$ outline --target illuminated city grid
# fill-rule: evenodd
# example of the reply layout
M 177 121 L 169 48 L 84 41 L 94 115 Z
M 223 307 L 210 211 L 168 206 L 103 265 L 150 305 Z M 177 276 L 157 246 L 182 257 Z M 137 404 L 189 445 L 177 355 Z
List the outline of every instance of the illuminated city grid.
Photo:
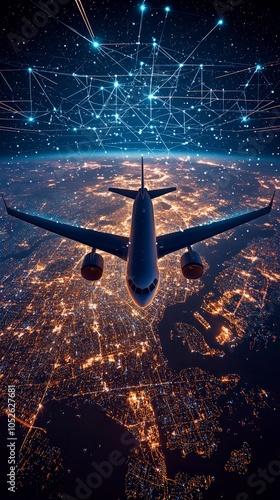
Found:
M 270 395 L 262 387 L 246 388 L 238 374 L 229 373 L 220 377 L 198 367 L 191 367 L 177 373 L 167 365 L 158 334 L 159 322 L 168 306 L 186 301 L 186 323 L 174 323 L 170 336 L 173 342 L 181 343 L 194 355 L 214 359 L 217 363 L 251 335 L 250 346 L 254 350 L 276 341 L 275 333 L 267 328 L 266 321 L 273 314 L 271 298 L 279 280 L 279 232 L 272 238 L 255 238 L 232 259 L 225 262 L 214 280 L 213 291 L 205 295 L 201 309 L 189 312 L 187 299 L 204 291 L 205 281 L 192 282 L 184 279 L 180 269 L 180 251 L 160 261 L 161 282 L 158 294 L 150 307 L 144 310 L 138 309 L 129 298 L 124 281 L 125 262 L 104 253 L 105 267 L 101 281 L 94 285 L 81 278 L 80 267 L 87 249 L 83 245 L 60 238 L 6 216 L 2 208 L 3 272 L 1 311 L 2 339 L 7 348 L 1 360 L 1 376 L 17 387 L 17 417 L 23 437 L 19 455 L 20 485 L 35 480 L 40 463 L 40 475 L 47 483 L 63 473 L 64 468 L 59 449 L 54 452 L 46 434 L 37 423 L 46 403 L 52 400 L 64 402 L 79 409 L 85 403 L 97 403 L 107 416 L 129 430 L 139 444 L 129 455 L 126 479 L 126 498 L 151 498 L 155 495 L 188 498 L 189 493 L 200 499 L 215 479 L 209 474 L 192 476 L 179 472 L 174 479 L 168 477 L 165 459 L 165 449 L 178 450 L 185 459 L 193 452 L 202 457 L 214 456 L 219 446 L 220 418 L 224 412 L 234 413 L 233 398 L 241 399 L 249 410 L 246 420 L 235 416 L 239 425 L 256 427 L 261 414 L 270 405 Z M 92 162 L 55 160 L 16 166 L 12 172 L 7 164 L 5 173 L 14 194 L 20 188 L 20 199 L 13 195 L 9 202 L 34 213 L 60 214 L 59 219 L 102 230 L 128 235 L 131 213 L 131 202 L 107 191 L 109 186 L 128 186 L 135 190 L 139 185 L 139 161 L 105 159 Z M 177 185 L 178 191 L 154 201 L 156 225 L 159 234 L 198 224 L 240 210 L 242 206 L 251 209 L 266 203 L 274 187 L 279 187 L 279 179 L 256 172 L 248 175 L 236 163 L 204 165 L 201 160 L 178 157 L 175 168 L 167 157 L 146 163 L 147 187 Z M 229 450 L 225 471 L 245 472 L 251 457 L 248 447 L 240 450 Z M 232 231 L 207 241 L 201 254 L 208 274 L 207 249 L 212 253 L 236 233 Z M 256 221 L 254 227 L 261 231 L 272 230 L 280 221 L 276 210 L 265 222 Z M 248 181 L 256 186 L 255 195 L 248 199 L 246 187 Z M 230 179 L 228 186 L 221 188 L 217 181 L 218 175 Z M 249 224 L 236 238 L 245 237 L 254 228 Z M 230 391 L 232 396 L 225 405 L 220 405 L 220 398 Z M 29 257 L 11 260 L 12 255 L 22 255 L 27 250 Z M 206 341 L 208 332 L 216 343 L 214 348 Z M 221 328 L 211 326 L 213 319 L 219 317 Z M 229 197 L 232 190 L 241 194 L 239 199 Z
M 237 472 L 240 474 L 245 474 L 247 471 L 247 464 L 250 464 L 252 455 L 250 447 L 248 443 L 244 442 L 241 449 L 239 450 L 233 450 L 231 453 L 230 459 L 228 461 L 225 466 L 225 470 L 232 472 Z

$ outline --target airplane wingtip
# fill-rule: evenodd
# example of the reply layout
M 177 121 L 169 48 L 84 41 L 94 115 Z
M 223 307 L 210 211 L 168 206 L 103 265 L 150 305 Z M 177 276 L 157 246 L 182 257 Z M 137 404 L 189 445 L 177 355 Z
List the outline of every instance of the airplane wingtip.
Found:
M 1 194 L 2 198 L 7 212 L 8 214 L 8 207 L 6 202 L 2 193 Z
M 272 208 L 273 202 L 275 197 L 276 191 L 275 189 L 274 192 L 272 196 L 271 200 L 269 204 L 269 207 Z

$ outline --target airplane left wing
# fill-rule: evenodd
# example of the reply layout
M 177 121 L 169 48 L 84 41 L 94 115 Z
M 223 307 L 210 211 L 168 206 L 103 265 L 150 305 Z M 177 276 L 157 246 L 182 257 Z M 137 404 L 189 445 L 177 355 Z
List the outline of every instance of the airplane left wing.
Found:
M 86 245 L 119 257 L 126 261 L 127 258 L 127 253 L 129 238 L 84 228 L 73 226 L 38 216 L 28 214 L 8 207 L 2 195 L 2 197 L 8 214 L 12 216 L 27 222 L 41 228 Z
M 260 209 L 227 219 L 207 224 L 168 234 L 157 237 L 158 253 L 158 259 L 166 255 L 204 240 L 243 224 L 269 213 L 271 210 L 275 193 L 275 191 L 268 206 Z

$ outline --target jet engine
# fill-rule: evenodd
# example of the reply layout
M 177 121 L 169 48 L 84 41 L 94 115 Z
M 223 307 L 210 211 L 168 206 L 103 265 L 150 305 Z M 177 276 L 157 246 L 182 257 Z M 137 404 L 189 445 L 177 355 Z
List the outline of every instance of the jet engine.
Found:
M 93 249 L 93 251 L 85 256 L 81 269 L 81 273 L 84 279 L 91 281 L 97 280 L 101 279 L 103 272 L 104 261 L 102 256 L 94 251 Z
M 181 258 L 181 266 L 182 272 L 184 277 L 188 279 L 197 279 L 201 277 L 204 271 L 204 267 L 202 263 L 201 259 L 198 253 L 194 251 L 193 251 L 191 247 L 189 247 L 187 252 L 182 255 Z

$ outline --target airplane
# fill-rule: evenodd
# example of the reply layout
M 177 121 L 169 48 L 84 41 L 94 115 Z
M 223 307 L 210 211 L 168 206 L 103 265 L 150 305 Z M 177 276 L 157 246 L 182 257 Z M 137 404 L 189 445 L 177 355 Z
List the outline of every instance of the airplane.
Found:
M 141 167 L 141 187 L 137 190 L 123 189 L 110 187 L 109 191 L 134 200 L 131 223 L 130 236 L 127 237 L 69 225 L 19 211 L 8 207 L 2 194 L 3 200 L 8 214 L 12 216 L 59 235 L 92 247 L 92 251 L 86 255 L 82 263 L 81 272 L 84 279 L 91 281 L 101 280 L 104 263 L 102 255 L 96 253 L 96 249 L 103 251 L 123 259 L 127 263 L 126 278 L 126 283 L 130 296 L 139 307 L 146 307 L 151 303 L 157 292 L 159 285 L 158 259 L 182 249 L 188 249 L 181 257 L 181 269 L 184 277 L 191 280 L 200 278 L 205 270 L 198 253 L 193 250 L 192 245 L 255 219 L 269 213 L 272 207 L 275 191 L 268 206 L 244 214 L 167 234 L 157 236 L 155 226 L 152 200 L 163 195 L 175 191 L 176 187 L 147 190 L 144 184 L 144 165 L 142 156 Z

